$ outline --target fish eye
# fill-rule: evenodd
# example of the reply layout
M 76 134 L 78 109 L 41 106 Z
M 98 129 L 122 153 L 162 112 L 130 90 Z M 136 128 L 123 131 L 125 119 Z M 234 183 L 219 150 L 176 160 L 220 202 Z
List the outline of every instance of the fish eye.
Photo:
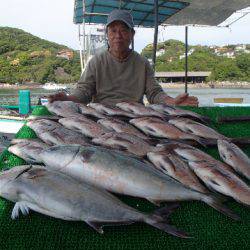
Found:
M 5 172 L 9 170 L 10 170 L 11 167 L 5 166 L 2 168 L 1 167 L 1 172 Z

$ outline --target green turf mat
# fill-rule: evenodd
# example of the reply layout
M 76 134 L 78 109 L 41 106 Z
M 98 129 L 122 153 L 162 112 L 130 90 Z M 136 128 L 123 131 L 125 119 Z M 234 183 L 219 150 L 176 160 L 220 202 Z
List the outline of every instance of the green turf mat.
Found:
M 194 238 L 186 239 L 180 239 L 169 235 L 147 225 L 138 223 L 128 226 L 108 227 L 104 227 L 105 234 L 101 235 L 97 233 L 83 222 L 70 222 L 52 218 L 31 211 L 28 216 L 21 216 L 16 220 L 11 220 L 10 215 L 14 204 L 1 198 L 0 201 L 0 232 L 1 238 L 0 245 L 0 249 L 112 249 L 221 249 L 250 249 L 250 210 L 242 205 L 230 200 L 227 202 L 228 206 L 241 216 L 242 220 L 237 222 L 230 219 L 204 204 L 200 202 L 193 201 L 187 202 L 181 202 L 181 207 L 170 217 L 173 224 L 189 233 Z M 231 116 L 250 115 L 250 108 L 231 107 L 223 108 L 216 107 L 212 108 L 187 108 L 198 113 L 211 117 L 213 121 L 212 126 L 225 135 L 229 137 L 250 137 L 250 123 L 246 122 L 225 124 L 217 124 L 216 121 L 217 116 Z M 149 212 L 156 208 L 145 200 L 122 196 L 121 199 L 128 204 L 142 211 Z M 6 149 L 0 157 L 0 168 L 8 167 L 24 164 L 23 160 L 9 153 Z M 33 131 L 24 125 L 15 137 L 20 138 L 35 138 L 36 136 Z M 33 112 L 34 115 L 47 115 L 48 112 L 45 107 L 38 107 Z M 211 148 L 205 150 L 215 157 L 219 159 L 217 148 Z M 250 146 L 246 146 L 242 149 L 250 156 Z

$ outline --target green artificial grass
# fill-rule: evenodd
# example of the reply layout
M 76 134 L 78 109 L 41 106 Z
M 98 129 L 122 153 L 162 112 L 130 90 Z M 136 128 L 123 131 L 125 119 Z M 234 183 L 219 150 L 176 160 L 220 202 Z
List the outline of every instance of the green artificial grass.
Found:
M 101 235 L 96 232 L 83 222 L 73 222 L 65 221 L 53 218 L 31 211 L 28 216 L 21 215 L 19 219 L 15 220 L 11 220 L 10 216 L 14 203 L 0 199 L 0 249 L 113 249 L 223 249 L 249 249 L 250 245 L 250 209 L 231 200 L 227 201 L 227 205 L 234 211 L 241 216 L 241 221 L 235 221 L 221 214 L 204 203 L 196 201 L 185 202 L 181 202 L 181 207 L 171 215 L 171 220 L 172 224 L 181 229 L 189 233 L 193 238 L 187 239 L 182 239 L 171 236 L 148 225 L 141 223 L 137 223 L 127 226 L 118 226 L 104 227 L 105 234 Z M 250 115 L 250 108 L 231 107 L 225 108 L 213 107 L 215 108 L 187 108 L 198 113 L 211 117 L 213 121 L 211 126 L 228 137 L 250 137 L 250 123 L 246 122 L 225 124 L 216 124 L 217 116 L 231 116 Z M 124 202 L 142 211 L 149 212 L 153 211 L 156 207 L 144 200 L 130 197 L 118 196 Z M 0 169 L 20 165 L 25 163 L 23 160 L 11 154 L 6 149 L 0 157 Z M 16 135 L 16 138 L 35 138 L 36 136 L 33 131 L 24 125 Z M 32 114 L 37 115 L 45 115 L 49 114 L 45 107 L 39 107 L 34 110 Z M 215 147 L 204 150 L 219 160 L 218 151 Z M 250 146 L 246 146 L 242 149 L 250 156 Z

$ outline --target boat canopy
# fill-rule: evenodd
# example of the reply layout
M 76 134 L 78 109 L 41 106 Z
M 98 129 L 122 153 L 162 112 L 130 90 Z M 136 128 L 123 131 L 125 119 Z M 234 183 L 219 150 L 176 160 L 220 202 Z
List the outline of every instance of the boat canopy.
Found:
M 241 10 L 250 6 L 250 0 L 215 0 L 211 1 L 205 0 L 196 0 L 174 1 L 158 0 L 158 25 L 200 25 L 217 26 L 237 11 Z M 82 24 L 84 19 L 86 24 L 106 24 L 107 15 L 115 8 L 119 8 L 131 11 L 134 19 L 135 25 L 143 27 L 155 27 L 155 15 L 154 8 L 155 0 L 79 0 L 75 0 L 74 13 L 74 24 Z
M 83 23 L 83 18 L 86 24 L 105 24 L 106 22 L 107 16 L 113 9 L 117 8 L 124 9 L 130 11 L 133 17 L 136 26 L 145 27 L 155 27 L 155 1 L 153 0 L 96 0 L 75 0 L 74 13 L 74 23 L 79 24 Z M 185 1 L 176 1 L 158 0 L 158 25 L 163 24 L 167 19 L 181 10 L 185 8 L 190 4 Z M 84 3 L 85 1 L 85 7 Z
M 173 16 L 169 17 L 164 23 L 170 25 L 200 25 L 217 26 L 223 22 L 234 13 L 250 6 L 250 0 L 192 0 L 184 0 L 189 3 L 189 6 Z M 249 10 L 247 10 L 242 13 L 243 16 L 249 13 Z

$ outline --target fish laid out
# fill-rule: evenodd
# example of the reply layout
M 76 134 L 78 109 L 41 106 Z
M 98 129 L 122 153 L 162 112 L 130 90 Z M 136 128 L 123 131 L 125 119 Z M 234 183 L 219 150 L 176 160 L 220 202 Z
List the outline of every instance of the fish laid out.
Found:
M 127 112 L 133 113 L 136 117 L 147 116 L 151 116 L 161 118 L 163 118 L 164 120 L 165 116 L 161 113 L 159 112 L 147 107 L 140 103 L 133 102 L 127 103 L 129 102 L 121 102 L 116 104 L 116 106 L 122 110 L 126 111 Z
M 168 224 L 168 217 L 173 208 L 162 208 L 155 211 L 151 214 L 142 213 L 126 205 L 109 192 L 143 198 L 157 205 L 163 202 L 183 201 L 188 200 L 203 202 L 230 217 L 234 219 L 240 219 L 231 210 L 223 205 L 220 199 L 224 194 L 245 205 L 250 205 L 250 187 L 238 176 L 236 172 L 250 179 L 250 161 L 247 155 L 231 142 L 242 142 L 241 138 L 228 138 L 209 127 L 198 122 L 209 122 L 207 118 L 192 112 L 165 105 L 150 105 L 146 107 L 142 104 L 123 102 L 114 107 L 98 103 L 91 103 L 87 105 L 65 101 L 56 101 L 47 105 L 48 110 L 53 114 L 49 117 L 30 119 L 26 125 L 33 129 L 39 139 L 13 139 L 8 151 L 22 158 L 28 163 L 33 164 L 38 163 L 46 166 L 19 166 L 5 172 L 0 173 L 0 196 L 10 200 L 16 202 L 11 218 L 16 218 L 20 211 L 27 214 L 30 208 L 43 214 L 66 220 L 82 220 L 99 232 L 103 232 L 102 225 L 129 224 L 135 222 L 144 222 L 173 235 L 181 237 L 188 237 L 185 233 Z M 218 161 L 208 154 L 191 145 L 217 145 L 221 156 L 225 162 Z
M 71 130 L 81 133 L 85 136 L 93 138 L 98 137 L 104 134 L 109 131 L 104 127 L 102 125 L 95 122 L 83 116 L 79 117 L 73 116 L 74 117 L 69 117 L 61 118 L 59 121 L 62 125 Z
M 141 118 L 135 118 L 130 120 L 130 123 L 137 127 L 138 129 L 142 130 L 145 134 L 161 138 L 174 139 L 179 139 L 183 140 L 188 139 L 194 140 L 198 142 L 200 142 L 200 138 L 198 136 L 186 133 L 179 129 L 173 125 L 158 118 L 150 117 L 143 117 Z
M 78 104 L 71 101 L 55 101 L 52 103 L 48 102 L 46 105 L 47 109 L 53 114 L 55 114 L 62 117 L 66 117 L 75 115 L 79 115 L 80 114 L 78 106 Z
M 46 143 L 50 145 L 70 144 L 89 145 L 89 142 L 87 138 L 82 134 L 68 129 L 64 127 L 60 124 L 56 122 L 48 120 L 45 120 L 41 119 L 43 120 L 28 121 L 26 125 L 32 129 L 33 129 L 37 136 Z
M 229 142 L 225 140 L 218 140 L 218 149 L 220 156 L 223 160 L 225 162 L 229 165 L 237 172 L 244 176 L 250 180 L 250 158 L 237 146 L 231 142 Z
M 250 206 L 250 187 L 238 177 L 230 171 L 226 171 L 221 169 L 216 165 L 205 161 L 201 161 L 197 162 L 189 161 L 189 165 L 198 177 L 210 188 L 222 194 L 229 196 L 233 198 L 237 201 L 246 205 Z
M 108 118 L 104 119 L 101 119 L 96 122 L 99 123 L 106 128 L 111 131 L 114 131 L 120 133 L 127 133 L 133 135 L 134 135 L 143 139 L 147 139 L 148 138 L 145 134 L 141 133 L 138 129 L 131 125 L 125 122 L 118 119 L 112 118 Z
M 133 118 L 135 117 L 135 115 L 129 112 L 121 110 L 121 109 L 114 107 L 110 107 L 107 105 L 106 105 L 99 103 L 91 103 L 90 102 L 89 107 L 93 108 L 98 112 L 108 116 L 117 116 Z
M 170 106 L 166 104 L 152 104 L 147 106 L 151 108 L 154 110 L 166 115 L 168 115 L 180 117 L 186 117 L 191 119 L 200 121 L 203 123 L 208 123 L 210 122 L 210 118 L 188 110 L 184 110 L 173 106 Z
M 181 143 L 173 145 L 170 142 L 169 145 L 163 145 L 166 147 L 172 147 L 172 150 L 183 159 L 184 159 L 189 162 L 194 161 L 194 162 L 205 161 L 215 165 L 221 169 L 226 171 L 233 172 L 231 167 L 228 165 L 222 162 L 217 160 L 208 154 L 197 148 Z
M 93 137 L 92 142 L 99 145 L 108 146 L 108 147 L 124 151 L 127 151 L 131 153 L 141 157 L 146 156 L 149 151 L 154 151 L 154 147 L 150 145 L 142 139 L 136 136 L 126 133 L 109 132 L 99 137 L 94 138 Z
M 164 151 L 152 152 L 148 152 L 147 155 L 148 158 L 154 165 L 158 169 L 164 173 L 172 177 L 186 186 L 202 193 L 209 193 L 209 192 L 201 183 L 198 178 L 190 168 L 187 162 L 184 161 L 179 157 L 173 151 L 169 150 L 162 150 Z
M 43 150 L 49 147 L 50 146 L 46 144 L 41 141 L 42 140 L 36 139 L 14 139 L 11 141 L 11 145 L 12 146 L 8 147 L 8 151 L 18 156 L 23 159 L 28 163 L 39 163 L 42 161 L 40 160 L 39 159 L 39 153 Z
M 187 118 L 177 118 L 173 119 L 170 119 L 168 122 L 183 131 L 200 137 L 212 139 L 222 139 L 229 140 L 229 138 L 228 138 L 223 135 L 219 133 L 213 129 L 205 125 L 192 120 Z
M 89 116 L 100 119 L 105 118 L 106 118 L 106 116 L 98 112 L 93 108 L 90 107 L 83 104 L 78 103 L 78 105 L 77 103 L 80 113 L 84 115 Z
M 233 214 L 229 209 L 225 207 L 213 196 L 202 193 L 192 190 L 170 177 L 162 173 L 153 167 L 132 157 L 127 156 L 105 148 L 72 146 L 64 145 L 60 146 L 54 146 L 48 149 L 43 150 L 39 155 L 39 157 L 48 168 L 58 171 L 77 179 L 91 184 L 100 188 L 103 188 L 109 191 L 121 194 L 144 198 L 156 204 L 158 204 L 163 201 L 197 200 L 202 201 L 221 212 L 226 214 L 231 217 L 237 219 L 238 217 Z
M 248 205 L 250 204 L 250 189 L 247 184 L 236 175 L 234 173 L 230 166 L 219 161 L 208 155 L 200 150 L 188 145 L 179 146 L 176 144 L 175 148 L 172 147 L 174 152 L 188 163 L 190 167 L 199 178 L 205 183 L 207 187 L 222 194 L 232 197 L 239 202 Z
M 45 215 L 69 221 L 84 221 L 99 233 L 103 233 L 103 225 L 112 225 L 131 224 L 135 222 L 144 222 L 154 227 L 173 235 L 184 238 L 188 237 L 187 234 L 175 228 L 167 223 L 168 217 L 174 207 L 160 209 L 151 214 L 145 214 L 130 207 L 111 194 L 104 190 L 101 190 L 86 183 L 80 183 L 74 179 L 61 173 L 52 171 L 43 167 L 35 165 L 22 165 L 0 173 L 0 196 L 15 203 L 11 216 L 12 220 L 18 218 L 20 212 L 25 215 L 29 213 L 30 209 Z

